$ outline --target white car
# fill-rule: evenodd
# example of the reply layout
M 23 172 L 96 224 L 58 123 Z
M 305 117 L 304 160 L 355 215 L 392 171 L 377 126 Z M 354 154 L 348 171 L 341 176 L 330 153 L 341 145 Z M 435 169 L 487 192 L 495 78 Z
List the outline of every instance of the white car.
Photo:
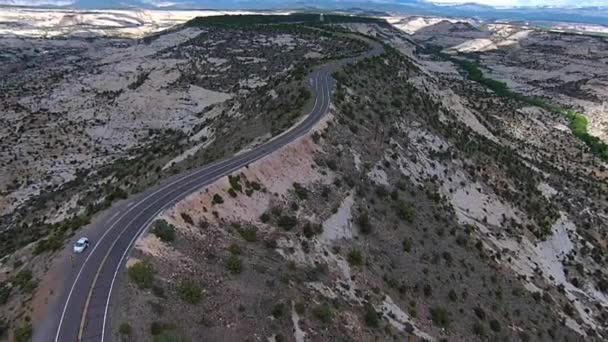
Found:
M 78 239 L 78 240 L 74 245 L 73 251 L 76 253 L 81 253 L 89 246 L 89 242 L 88 238 L 84 237 L 82 237 Z

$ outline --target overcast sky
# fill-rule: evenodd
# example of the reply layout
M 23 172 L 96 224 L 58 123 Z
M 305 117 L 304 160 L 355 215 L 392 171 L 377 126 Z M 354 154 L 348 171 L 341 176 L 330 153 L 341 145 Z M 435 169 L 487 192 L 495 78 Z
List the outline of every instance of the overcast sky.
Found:
M 426 0 L 435 3 L 456 3 L 473 2 L 487 5 L 496 6 L 540 6 L 569 7 L 594 6 L 608 6 L 608 0 Z

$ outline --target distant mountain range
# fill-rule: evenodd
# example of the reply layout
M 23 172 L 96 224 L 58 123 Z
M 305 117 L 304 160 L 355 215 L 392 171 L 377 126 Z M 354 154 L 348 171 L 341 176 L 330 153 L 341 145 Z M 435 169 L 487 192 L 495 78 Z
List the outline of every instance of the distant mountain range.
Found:
M 579 7 L 575 8 L 541 7 L 526 7 L 500 8 L 472 3 L 466 3 L 454 5 L 440 5 L 422 0 L 374 0 L 370 1 L 354 0 L 312 0 L 308 1 L 298 0 L 131 0 L 0 0 L 0 5 L 9 6 L 64 7 L 80 9 L 102 9 L 137 8 L 160 9 L 252 9 L 259 10 L 263 9 L 322 10 L 336 10 L 355 9 L 359 11 L 371 11 L 370 14 L 387 13 L 471 17 L 488 20 L 535 21 L 570 22 L 604 25 L 608 22 L 608 6 Z

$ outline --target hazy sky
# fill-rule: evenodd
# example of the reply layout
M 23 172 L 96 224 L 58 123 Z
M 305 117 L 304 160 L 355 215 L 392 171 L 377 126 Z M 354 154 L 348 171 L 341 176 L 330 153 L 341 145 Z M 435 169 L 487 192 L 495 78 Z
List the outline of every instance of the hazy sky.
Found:
M 494 6 L 542 6 L 567 7 L 574 6 L 572 7 L 591 6 L 608 6 L 608 0 L 426 0 L 435 3 L 455 3 L 472 2 Z

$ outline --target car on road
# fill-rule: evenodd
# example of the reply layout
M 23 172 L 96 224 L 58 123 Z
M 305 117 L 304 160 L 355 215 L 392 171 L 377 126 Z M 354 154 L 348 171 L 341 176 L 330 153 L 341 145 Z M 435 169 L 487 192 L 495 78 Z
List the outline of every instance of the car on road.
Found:
M 82 253 L 89 245 L 89 239 L 85 237 L 82 237 L 78 239 L 74 245 L 73 251 L 76 253 Z

